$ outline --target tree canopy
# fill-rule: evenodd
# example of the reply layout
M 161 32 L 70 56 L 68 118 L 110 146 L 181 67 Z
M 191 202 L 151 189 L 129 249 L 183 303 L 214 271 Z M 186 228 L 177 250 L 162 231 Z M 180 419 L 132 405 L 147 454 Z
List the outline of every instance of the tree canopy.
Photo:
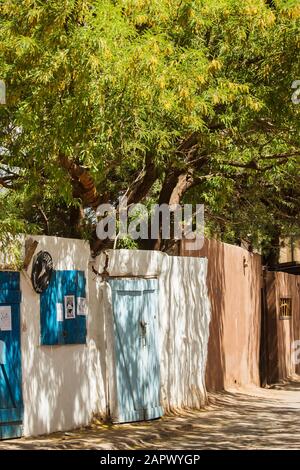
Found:
M 95 209 L 102 202 L 116 202 L 121 194 L 126 194 L 130 203 L 147 202 L 170 203 L 193 202 L 206 204 L 206 233 L 231 242 L 245 237 L 254 245 L 269 249 L 276 237 L 298 232 L 299 226 L 300 188 L 299 174 L 300 148 L 299 142 L 300 106 L 292 102 L 292 83 L 300 77 L 299 59 L 300 39 L 300 4 L 293 0 L 159 0 L 2 0 L 0 7 L 0 78 L 6 82 L 7 104 L 0 106 L 0 228 L 2 233 L 33 230 L 41 233 L 90 238 L 96 250 L 101 248 L 94 235 Z

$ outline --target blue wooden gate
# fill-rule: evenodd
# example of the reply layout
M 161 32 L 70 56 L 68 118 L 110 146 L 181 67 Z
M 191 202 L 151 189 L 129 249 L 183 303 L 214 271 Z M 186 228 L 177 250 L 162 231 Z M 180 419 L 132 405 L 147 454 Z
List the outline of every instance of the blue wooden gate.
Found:
M 18 437 L 22 436 L 23 407 L 21 377 L 21 359 L 20 336 L 20 303 L 21 299 L 20 284 L 20 274 L 15 272 L 0 272 L 0 439 Z
M 158 333 L 158 281 L 154 279 L 122 279 L 109 279 L 112 295 L 115 342 L 116 372 L 116 381 L 118 410 L 117 415 L 112 417 L 114 422 L 127 422 L 152 419 L 162 416 L 163 410 L 160 404 L 160 375 Z

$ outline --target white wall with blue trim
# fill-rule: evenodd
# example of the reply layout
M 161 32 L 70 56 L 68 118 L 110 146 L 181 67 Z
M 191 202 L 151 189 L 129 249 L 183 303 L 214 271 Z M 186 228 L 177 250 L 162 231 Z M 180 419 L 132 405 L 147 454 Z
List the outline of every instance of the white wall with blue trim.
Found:
M 150 278 L 157 276 L 159 284 L 158 305 L 158 313 L 159 327 L 158 336 L 161 388 L 160 392 L 161 404 L 166 412 L 178 408 L 188 407 L 199 408 L 206 403 L 205 374 L 210 316 L 210 306 L 206 285 L 207 259 L 187 257 L 171 257 L 163 253 L 155 251 L 108 250 L 97 259 L 94 268 L 101 273 L 105 270 L 112 278 L 136 276 Z M 107 349 L 107 359 L 109 379 L 110 400 L 110 410 L 113 417 L 119 414 L 117 399 L 116 359 L 114 355 L 113 343 L 114 333 L 111 322 L 112 316 L 112 297 L 110 285 L 106 281 L 103 285 L 106 323 Z
M 39 242 L 36 252 L 40 250 L 48 251 L 52 256 L 55 271 L 80 271 L 85 273 L 86 283 L 86 344 L 63 344 L 41 345 L 40 295 L 33 290 L 30 278 L 31 264 L 21 275 L 22 302 L 21 307 L 22 381 L 24 408 L 24 435 L 29 436 L 70 429 L 89 424 L 95 414 L 117 416 L 121 413 L 118 399 L 117 360 L 114 347 L 115 333 L 113 322 L 112 289 L 106 276 L 99 276 L 104 270 L 111 277 L 129 277 L 135 276 L 150 278 L 157 277 L 159 286 L 158 293 L 158 353 L 160 368 L 160 402 L 165 411 L 185 407 L 200 407 L 206 402 L 206 396 L 204 380 L 210 317 L 210 309 L 206 286 L 206 276 L 207 260 L 198 258 L 170 257 L 159 252 L 118 250 L 109 250 L 95 260 L 91 260 L 89 246 L 85 241 L 42 236 L 32 237 Z
M 23 272 L 21 278 L 22 301 L 21 306 L 22 373 L 23 385 L 24 415 L 24 436 L 35 435 L 56 431 L 72 429 L 89 423 L 94 413 L 105 411 L 104 380 L 104 365 L 103 360 L 105 356 L 101 315 L 101 310 L 98 306 L 97 291 L 94 283 L 89 284 L 88 267 L 90 252 L 88 244 L 83 241 L 51 237 L 33 237 L 40 243 L 35 251 L 46 250 L 51 254 L 55 270 L 79 270 L 85 272 L 87 283 L 86 289 L 88 310 L 87 318 L 87 344 L 70 344 L 47 346 L 41 345 L 40 300 L 40 295 L 34 292 L 30 278 L 31 266 L 27 269 L 27 274 Z

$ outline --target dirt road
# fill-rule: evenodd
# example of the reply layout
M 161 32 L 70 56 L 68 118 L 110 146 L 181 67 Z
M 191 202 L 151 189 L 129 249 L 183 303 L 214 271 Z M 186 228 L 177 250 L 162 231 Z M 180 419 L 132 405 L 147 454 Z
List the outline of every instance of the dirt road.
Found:
M 210 395 L 209 405 L 201 411 L 187 411 L 175 416 L 168 416 L 152 422 L 106 426 L 96 423 L 89 427 L 67 433 L 63 432 L 37 438 L 25 438 L 0 442 L 0 449 L 104 449 L 108 450 L 117 449 L 185 449 L 191 450 L 208 449 L 300 449 L 300 381 L 296 380 L 268 389 L 251 388 Z

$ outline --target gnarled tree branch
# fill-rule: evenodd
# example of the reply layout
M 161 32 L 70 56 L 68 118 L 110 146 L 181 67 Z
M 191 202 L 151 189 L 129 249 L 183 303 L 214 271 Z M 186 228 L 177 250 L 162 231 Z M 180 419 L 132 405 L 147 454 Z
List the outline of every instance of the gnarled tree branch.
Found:
M 77 164 L 71 160 L 66 156 L 61 154 L 59 157 L 59 162 L 62 167 L 67 170 L 72 180 L 73 186 L 77 185 L 76 186 L 76 190 L 79 186 L 79 197 L 81 197 L 83 204 L 87 207 L 94 209 L 98 207 L 100 200 L 100 195 L 98 192 L 93 179 L 88 170 L 82 166 Z

